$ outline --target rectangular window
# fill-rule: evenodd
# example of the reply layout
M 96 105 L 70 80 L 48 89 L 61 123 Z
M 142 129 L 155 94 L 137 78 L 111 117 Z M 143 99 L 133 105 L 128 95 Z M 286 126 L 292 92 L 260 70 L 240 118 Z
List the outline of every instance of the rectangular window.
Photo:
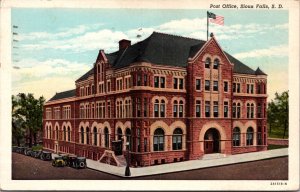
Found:
M 228 82 L 225 81 L 224 84 L 224 92 L 228 92 Z
M 261 88 L 259 83 L 257 86 L 257 94 L 261 94 Z
M 159 78 L 160 77 L 156 76 L 154 78 L 154 86 L 155 88 L 159 88 Z
M 144 98 L 144 117 L 148 117 L 148 105 L 147 98 Z
M 111 108 L 110 101 L 108 101 L 107 104 L 107 115 L 109 119 L 111 116 Z
M 201 79 L 196 79 L 196 90 L 199 91 L 201 90 Z
M 227 118 L 228 116 L 228 103 L 226 100 L 224 103 L 224 118 Z
M 236 83 L 233 83 L 233 89 L 232 87 L 234 94 L 236 91 Z
M 160 88 L 165 88 L 165 77 L 160 77 Z
M 200 100 L 196 100 L 196 117 L 201 117 L 201 101 Z
M 137 117 L 141 117 L 141 99 L 139 98 L 137 98 Z
M 247 84 L 247 93 L 250 93 L 250 86 L 251 85 Z
M 214 101 L 213 103 L 214 105 L 213 109 L 214 107 L 214 117 L 218 117 L 218 101 Z
M 210 101 L 205 101 L 205 117 L 210 117 Z
M 174 78 L 173 87 L 175 89 L 177 89 L 178 85 L 178 78 Z
M 238 83 L 237 86 L 237 93 L 240 93 L 240 83 Z
M 179 81 L 179 89 L 183 89 L 184 85 L 184 82 L 182 78 L 180 78 Z
M 111 90 L 111 82 L 109 81 L 107 81 L 107 92 L 110 92 Z
M 209 80 L 205 80 L 205 90 L 208 91 L 210 90 L 210 81 Z
M 144 86 L 147 86 L 148 84 L 148 78 L 146 77 L 148 77 L 145 73 L 144 78 Z
M 218 91 L 218 81 L 214 81 L 213 84 L 213 91 Z
M 147 138 L 144 138 L 144 152 L 147 152 Z
M 139 73 L 137 76 L 137 86 L 141 86 L 141 80 L 142 82 L 141 78 L 141 75 Z
M 253 94 L 254 92 L 254 85 L 252 83 L 250 86 L 250 93 Z

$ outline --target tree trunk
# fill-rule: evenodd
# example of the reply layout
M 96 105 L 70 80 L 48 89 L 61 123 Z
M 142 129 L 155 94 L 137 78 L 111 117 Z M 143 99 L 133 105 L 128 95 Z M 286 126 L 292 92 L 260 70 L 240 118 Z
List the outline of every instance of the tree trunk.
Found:
M 283 138 L 284 140 L 285 136 L 287 128 L 287 123 L 285 121 L 284 126 L 284 130 Z
M 37 133 L 35 133 L 33 134 L 34 140 L 34 144 L 36 147 L 37 143 Z

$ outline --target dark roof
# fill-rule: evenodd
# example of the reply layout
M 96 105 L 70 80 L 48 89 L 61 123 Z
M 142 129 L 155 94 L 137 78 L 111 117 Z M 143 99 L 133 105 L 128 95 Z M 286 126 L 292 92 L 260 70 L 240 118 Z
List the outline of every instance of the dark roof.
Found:
M 203 46 L 207 42 L 201 40 L 185 37 L 161 33 L 153 32 L 149 37 L 144 40 L 130 46 L 125 49 L 122 49 L 112 53 L 106 54 L 108 60 L 112 67 L 116 69 L 126 67 L 135 62 L 142 61 L 148 62 L 160 65 L 168 65 L 180 67 L 187 67 L 187 62 L 189 57 L 193 57 Z M 230 62 L 234 64 L 234 73 L 249 74 L 256 75 L 256 72 L 252 69 L 226 52 L 224 52 L 230 61 Z M 92 69 L 77 80 L 78 81 L 86 79 L 90 75 L 94 73 Z
M 268 75 L 266 74 L 258 67 L 256 71 L 255 72 L 256 75 Z
M 72 90 L 70 90 L 62 92 L 57 93 L 47 102 L 51 101 L 61 99 L 67 98 L 75 96 L 76 92 L 76 90 L 74 89 Z
M 79 78 L 74 82 L 76 82 L 87 79 L 88 77 L 94 73 L 93 70 L 93 68 L 91 69 Z

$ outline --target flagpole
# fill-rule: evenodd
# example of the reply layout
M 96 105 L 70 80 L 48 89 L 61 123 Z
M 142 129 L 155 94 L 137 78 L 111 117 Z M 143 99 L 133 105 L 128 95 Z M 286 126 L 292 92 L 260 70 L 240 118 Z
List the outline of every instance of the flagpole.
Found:
M 207 42 L 208 40 L 208 35 L 209 31 L 208 33 L 209 29 L 209 23 L 208 18 L 209 20 L 208 14 L 208 10 L 207 12 Z

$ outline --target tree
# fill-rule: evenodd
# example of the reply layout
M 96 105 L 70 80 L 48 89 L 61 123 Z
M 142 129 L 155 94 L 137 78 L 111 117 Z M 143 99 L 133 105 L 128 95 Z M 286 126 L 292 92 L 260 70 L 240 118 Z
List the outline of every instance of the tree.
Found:
M 14 104 L 16 109 L 15 112 L 17 116 L 18 114 L 19 120 L 18 120 L 21 124 L 16 124 L 15 122 L 15 126 L 17 126 L 16 130 L 20 130 L 20 127 L 24 128 L 27 132 L 28 133 L 29 145 L 31 148 L 32 144 L 32 137 L 34 141 L 34 144 L 37 144 L 37 133 L 42 130 L 42 123 L 43 107 L 45 100 L 43 96 L 38 99 L 33 98 L 35 97 L 31 93 L 27 94 L 21 93 L 17 95 L 17 99 L 13 100 L 13 106 Z M 14 133 L 17 135 L 18 132 Z M 21 120 L 22 118 L 22 124 L 20 118 Z
M 288 91 L 286 91 L 280 94 L 276 93 L 275 92 L 275 97 L 268 105 L 267 114 L 268 112 L 268 121 L 270 128 L 270 134 L 272 130 L 273 125 L 274 126 L 284 129 L 283 132 L 283 137 L 284 139 L 288 130 L 289 122 L 289 102 L 288 100 L 289 96 Z
M 13 143 L 17 143 L 17 144 L 19 147 L 24 137 L 25 132 L 24 125 L 24 120 L 22 116 L 19 113 L 18 97 L 14 96 L 12 96 L 12 129 Z

